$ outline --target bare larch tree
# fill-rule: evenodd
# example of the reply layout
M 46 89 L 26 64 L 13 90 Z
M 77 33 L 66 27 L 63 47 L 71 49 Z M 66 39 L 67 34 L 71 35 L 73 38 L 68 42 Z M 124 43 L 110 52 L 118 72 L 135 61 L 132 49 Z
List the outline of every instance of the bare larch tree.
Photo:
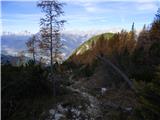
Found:
M 50 59 L 51 71 L 51 77 L 54 83 L 54 96 L 55 94 L 55 85 L 56 87 L 55 79 L 53 77 L 53 63 L 58 62 L 58 61 L 61 57 L 61 48 L 62 46 L 60 36 L 60 31 L 63 26 L 64 22 L 66 22 L 65 20 L 59 19 L 63 16 L 64 12 L 63 9 L 64 3 L 60 3 L 59 1 L 55 0 L 42 0 L 36 5 L 41 8 L 42 8 L 42 12 L 44 13 L 44 17 L 40 19 L 40 24 L 41 28 L 40 31 L 41 35 L 40 48 L 44 50 L 47 56 L 49 55 Z
M 42 19 L 41 17 L 40 24 L 41 28 L 40 31 L 41 35 L 40 48 L 42 48 L 47 54 L 47 51 L 50 55 L 51 72 L 52 74 L 53 72 L 53 64 L 55 61 L 56 63 L 59 58 L 62 45 L 61 42 L 60 35 L 60 31 L 65 21 L 60 19 L 63 14 L 64 14 L 63 9 L 64 3 L 61 3 L 56 0 L 43 0 L 38 3 L 38 7 L 42 8 L 42 12 L 44 13 L 44 17 Z

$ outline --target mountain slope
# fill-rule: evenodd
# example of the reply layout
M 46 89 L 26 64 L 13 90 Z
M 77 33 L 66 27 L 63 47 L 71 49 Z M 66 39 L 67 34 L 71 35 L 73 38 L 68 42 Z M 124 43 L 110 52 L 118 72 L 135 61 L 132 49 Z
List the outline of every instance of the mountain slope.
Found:
M 101 52 L 104 53 L 106 52 L 107 42 L 109 40 L 113 37 L 114 34 L 112 33 L 102 33 L 104 34 L 97 35 L 93 37 L 87 41 L 85 42 L 77 48 L 69 58 L 68 61 L 71 61 L 77 63 L 75 64 L 79 63 L 81 64 L 88 63 L 86 64 L 93 62 L 95 58 L 96 54 L 98 54 L 100 53 Z
M 18 61 L 18 57 L 15 57 L 8 55 L 1 54 L 1 64 L 11 63 L 12 64 L 16 64 Z
M 92 46 L 92 45 L 97 42 L 97 41 L 102 34 L 106 40 L 110 39 L 113 35 L 113 33 L 104 33 L 99 35 L 94 36 L 88 40 L 86 41 L 75 50 L 71 56 L 75 54 L 78 55 L 79 54 L 83 54 L 83 53 L 93 47 Z

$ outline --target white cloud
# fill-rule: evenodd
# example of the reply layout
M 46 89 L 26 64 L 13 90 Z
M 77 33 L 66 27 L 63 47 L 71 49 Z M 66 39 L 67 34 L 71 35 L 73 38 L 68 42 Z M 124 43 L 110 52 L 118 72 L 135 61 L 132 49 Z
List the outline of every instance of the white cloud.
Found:
M 160 0 L 60 0 L 69 4 L 71 4 L 69 3 L 80 5 L 84 7 L 84 10 L 85 8 L 87 12 L 94 12 L 101 13 L 113 11 L 113 9 L 105 8 L 99 6 L 98 4 L 104 2 L 105 2 L 106 5 L 108 1 L 109 2 L 132 2 L 137 3 L 137 6 L 138 10 L 154 10 L 158 8 L 158 3 L 160 6 Z M 122 9 L 124 8 L 123 6 Z M 119 7 L 121 7 L 120 5 Z
M 102 20 L 106 20 L 107 16 L 90 16 L 87 14 L 82 14 L 84 15 L 80 14 L 82 15 L 78 14 L 80 15 L 67 15 L 63 18 L 66 19 L 67 19 L 69 23 L 70 21 L 73 22 L 83 21 L 87 21 L 98 20 L 96 21 Z
M 86 10 L 89 12 L 94 12 L 98 10 L 94 7 L 90 6 L 85 8 L 87 9 Z
M 142 3 L 137 6 L 138 10 L 150 10 L 154 11 L 157 10 L 158 6 L 157 3 L 153 2 L 154 3 L 143 3 L 142 5 Z
M 81 4 L 86 10 L 88 12 L 95 12 L 93 13 L 97 12 L 100 13 L 105 12 L 109 9 L 105 9 L 100 7 L 95 3 L 86 2 L 86 3 Z
M 97 11 L 98 7 L 97 9 L 97 5 L 96 7 L 93 3 L 85 3 L 81 5 L 89 12 L 93 12 Z
M 99 29 L 98 29 L 95 27 L 90 27 L 90 28 L 83 30 L 85 29 L 75 29 L 77 28 L 73 29 L 69 29 L 63 32 L 65 33 L 80 34 L 84 34 L 82 35 L 86 34 L 93 35 L 109 32 L 116 33 L 121 31 L 123 28 L 121 27 L 111 27 L 107 29 L 107 27 Z

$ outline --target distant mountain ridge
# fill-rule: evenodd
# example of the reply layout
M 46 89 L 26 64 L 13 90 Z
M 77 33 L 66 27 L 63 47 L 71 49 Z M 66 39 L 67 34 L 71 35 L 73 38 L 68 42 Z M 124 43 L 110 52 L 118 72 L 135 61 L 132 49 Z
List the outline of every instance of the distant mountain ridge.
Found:
M 1 37 L 1 43 L 2 49 L 1 49 L 2 51 L 1 52 L 6 55 L 6 54 L 9 55 L 15 56 L 18 52 L 23 50 L 23 51 L 27 50 L 26 45 L 25 46 L 26 41 L 30 38 L 32 34 L 31 34 L 28 32 L 23 33 L 25 34 L 21 33 L 23 34 L 19 34 L 9 33 L 8 32 L 4 33 Z M 97 33 L 88 33 L 90 34 L 85 33 L 81 34 L 69 33 L 62 33 L 61 36 L 62 44 L 64 44 L 62 51 L 63 55 L 65 59 L 69 56 L 70 56 L 73 51 L 80 45 L 85 41 L 96 34 Z
M 10 63 L 16 65 L 18 61 L 18 57 L 14 56 L 1 54 L 1 64 L 5 64 Z

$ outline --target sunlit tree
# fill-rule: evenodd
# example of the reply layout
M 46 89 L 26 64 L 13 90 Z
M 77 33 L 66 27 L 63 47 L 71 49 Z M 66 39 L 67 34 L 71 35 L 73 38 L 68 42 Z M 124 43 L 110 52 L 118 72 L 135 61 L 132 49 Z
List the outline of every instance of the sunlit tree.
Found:
M 41 27 L 40 31 L 41 35 L 40 48 L 44 50 L 47 55 L 49 53 L 50 58 L 51 72 L 53 75 L 53 63 L 57 62 L 60 58 L 61 51 L 62 45 L 60 37 L 60 31 L 65 21 L 60 19 L 61 17 L 64 13 L 63 9 L 62 9 L 64 4 L 59 2 L 60 1 L 54 0 L 43 0 L 39 2 L 37 6 L 41 8 L 42 8 L 42 12 L 44 13 L 44 17 L 42 19 L 41 17 L 40 23 Z
M 41 28 L 40 30 L 41 36 L 40 47 L 43 51 L 44 49 L 45 56 L 48 56 L 49 54 L 50 59 L 51 77 L 51 78 L 53 82 L 53 87 L 54 97 L 56 94 L 56 82 L 54 77 L 53 79 L 53 63 L 59 62 L 58 61 L 60 58 L 61 60 L 61 51 L 62 45 L 60 37 L 60 31 L 65 21 L 60 19 L 61 17 L 64 13 L 63 9 L 62 9 L 64 4 L 59 2 L 60 1 L 54 0 L 42 0 L 36 5 L 41 8 L 43 13 L 44 13 L 44 17 L 42 19 L 41 17 L 40 24 Z

